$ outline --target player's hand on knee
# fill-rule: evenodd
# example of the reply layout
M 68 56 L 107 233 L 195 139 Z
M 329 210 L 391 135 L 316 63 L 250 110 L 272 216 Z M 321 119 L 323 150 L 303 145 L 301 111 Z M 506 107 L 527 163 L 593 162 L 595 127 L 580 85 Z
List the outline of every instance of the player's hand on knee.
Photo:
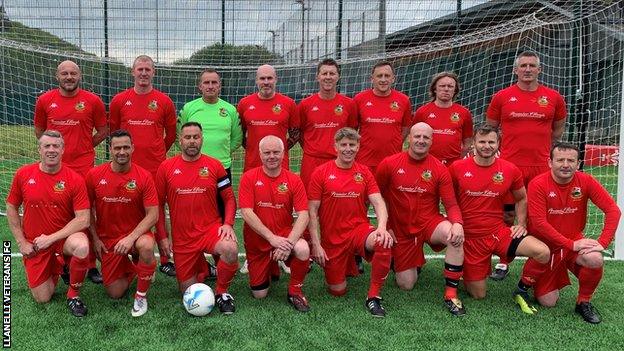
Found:
M 31 257 L 36 255 L 36 251 L 34 245 L 27 241 L 20 243 L 18 241 L 18 245 L 20 253 L 25 257 Z
M 287 260 L 290 255 L 290 250 L 286 250 L 288 251 L 278 248 L 274 250 L 273 251 L 273 260 L 278 261 L 283 261 Z
M 223 225 L 219 227 L 218 234 L 223 240 L 230 240 L 236 242 L 237 242 L 237 239 L 234 230 L 232 226 L 227 224 L 223 224 Z
M 579 252 L 582 250 L 587 250 L 592 248 L 598 245 L 600 245 L 597 241 L 593 239 L 592 239 L 585 238 L 574 241 L 573 250 Z
M 589 248 L 586 248 L 579 251 L 579 254 L 584 255 L 593 252 L 601 252 L 605 249 L 604 248 L 601 244 L 597 243 L 596 245 Z
M 118 241 L 114 248 L 114 253 L 117 254 L 122 255 L 127 254 L 132 247 L 134 243 L 134 241 L 131 237 L 127 236 L 122 239 Z
M 377 228 L 372 234 L 374 235 L 375 241 L 376 242 L 381 246 L 385 248 L 391 248 L 394 242 L 392 237 L 388 231 L 386 230 L 381 229 Z
M 33 240 L 33 244 L 35 251 L 45 249 L 49 247 L 54 241 L 51 237 L 50 235 L 41 234 L 41 235 L 37 237 Z
M 463 227 L 460 223 L 455 223 L 451 225 L 451 229 L 449 235 L 448 241 L 452 246 L 457 247 L 461 245 L 464 241 L 464 232 Z
M 287 238 L 278 236 L 277 235 L 273 235 L 270 240 L 270 244 L 276 249 L 280 249 L 284 251 L 289 251 L 293 249 L 294 245 Z
M 98 239 L 95 239 L 93 243 L 94 251 L 95 254 L 97 258 L 101 261 L 102 259 L 103 253 L 108 253 L 108 251 L 102 241 Z
M 397 241 L 394 231 L 391 229 L 389 229 L 388 232 L 392 238 L 393 242 L 394 243 L 398 242 Z M 417 240 L 416 238 L 415 240 Z M 415 243 L 416 245 L 416 242 Z
M 511 226 L 511 237 L 514 239 L 526 236 L 527 235 L 527 231 L 525 226 L 519 225 L 513 225 L 515 226 Z

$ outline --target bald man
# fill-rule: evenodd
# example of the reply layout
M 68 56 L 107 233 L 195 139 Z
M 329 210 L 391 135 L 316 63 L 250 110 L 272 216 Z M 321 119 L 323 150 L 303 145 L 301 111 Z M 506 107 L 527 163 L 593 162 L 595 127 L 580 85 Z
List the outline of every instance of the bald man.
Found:
M 290 149 L 299 139 L 299 129 L 296 105 L 293 99 L 276 92 L 277 76 L 275 69 L 269 65 L 262 65 L 257 69 L 256 78 L 256 84 L 259 91 L 242 98 L 237 107 L 243 131 L 245 152 L 244 172 L 262 165 L 258 146 L 259 140 L 268 135 L 276 136 Z M 289 164 L 288 152 L 286 150 L 282 163 L 282 168 L 289 169 Z
M 425 263 L 422 244 L 427 243 L 435 252 L 446 248 L 444 273 L 445 283 L 444 302 L 450 313 L 456 316 L 465 315 L 465 310 L 457 295 L 457 288 L 463 272 L 463 246 L 464 236 L 461 212 L 456 200 L 451 177 L 443 163 L 429 153 L 433 140 L 433 129 L 426 123 L 420 122 L 411 127 L 408 138 L 409 146 L 407 151 L 401 152 L 383 159 L 377 169 L 376 177 L 381 193 L 387 204 L 389 216 L 388 228 L 394 232 L 396 240 L 393 250 L 395 278 L 400 289 L 409 290 L 413 289 L 418 277 L 418 269 Z M 447 217 L 439 213 L 440 199 L 446 209 Z
M 48 91 L 40 96 L 36 101 L 34 119 L 35 135 L 38 140 L 46 129 L 53 129 L 60 132 L 65 142 L 65 149 L 63 157 L 63 164 L 84 177 L 94 165 L 95 155 L 94 148 L 106 138 L 109 131 L 107 123 L 105 107 L 101 98 L 90 92 L 80 88 L 81 77 L 81 71 L 78 65 L 72 61 L 67 60 L 60 63 L 57 68 L 56 77 L 60 87 Z M 95 267 L 95 256 L 90 252 L 90 264 L 88 276 L 94 283 L 102 283 L 102 277 Z

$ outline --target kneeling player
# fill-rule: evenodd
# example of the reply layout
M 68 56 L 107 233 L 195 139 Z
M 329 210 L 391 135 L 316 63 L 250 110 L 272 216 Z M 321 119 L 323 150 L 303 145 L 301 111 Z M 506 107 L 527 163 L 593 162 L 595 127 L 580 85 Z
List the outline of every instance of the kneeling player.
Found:
M 60 132 L 49 130 L 43 132 L 38 141 L 38 147 L 40 162 L 24 166 L 17 170 L 7 198 L 7 217 L 10 229 L 22 254 L 29 288 L 36 302 L 43 303 L 50 301 L 65 262 L 69 263 L 69 287 L 67 293 L 67 303 L 72 314 L 78 318 L 87 315 L 87 309 L 79 296 L 79 291 L 86 275 L 88 264 L 89 244 L 87 235 L 81 231 L 89 226 L 89 203 L 83 178 L 75 172 L 61 164 L 64 147 L 64 142 Z M 23 205 L 23 222 L 20 218 L 18 209 Z
M 555 305 L 559 297 L 559 290 L 570 284 L 567 270 L 571 271 L 578 278 L 579 288 L 576 304 L 576 310 L 587 322 L 595 324 L 601 322 L 601 317 L 590 301 L 603 275 L 603 261 L 602 252 L 613 240 L 621 214 L 620 209 L 605 188 L 589 174 L 577 171 L 579 164 L 579 151 L 576 146 L 565 143 L 555 143 L 551 150 L 549 163 L 551 170 L 536 177 L 530 182 L 528 191 L 530 225 L 531 230 L 548 244 L 552 253 L 549 269 L 540 277 L 535 285 L 535 294 L 540 305 L 551 307 Z M 588 199 L 603 211 L 605 215 L 602 233 L 597 240 L 585 238 L 583 233 L 586 223 Z
M 288 288 L 288 301 L 297 311 L 306 312 L 310 309 L 302 290 L 303 283 L 309 267 L 309 248 L 307 243 L 301 236 L 308 223 L 307 199 L 303 183 L 297 175 L 280 167 L 284 156 L 284 144 L 278 137 L 270 135 L 263 138 L 259 143 L 259 149 L 262 166 L 247 171 L 242 176 L 239 189 L 239 203 L 245 224 L 243 232 L 252 294 L 256 298 L 264 298 L 268 293 L 271 275 L 270 269 L 272 261 L 285 261 L 290 267 L 290 282 Z M 294 208 L 298 216 L 294 224 L 292 214 Z
M 438 159 L 428 153 L 432 144 L 433 130 L 427 123 L 419 122 L 410 129 L 408 150 L 385 158 L 377 168 L 377 180 L 382 194 L 388 205 L 389 213 L 389 227 L 393 232 L 397 241 L 393 248 L 395 278 L 399 287 L 404 290 L 411 290 L 417 281 L 418 270 L 424 263 L 423 244 L 428 243 L 436 252 L 446 248 L 444 274 L 446 285 L 444 295 L 444 303 L 451 313 L 457 316 L 465 314 L 465 309 L 457 294 L 457 288 L 462 275 L 463 253 L 463 231 L 461 214 L 456 202 L 450 177 L 447 169 Z M 441 198 L 448 215 L 448 220 L 438 212 Z
M 337 153 L 337 159 L 326 163 L 316 168 L 312 175 L 309 190 L 310 231 L 311 237 L 312 257 L 324 270 L 329 292 L 335 296 L 345 295 L 347 286 L 346 277 L 347 265 L 352 262 L 354 253 L 364 257 L 372 263 L 370 283 L 367 300 L 365 304 L 371 314 L 376 317 L 384 317 L 386 312 L 381 303 L 380 293 L 390 268 L 393 239 L 386 229 L 387 219 L 387 210 L 374 178 L 367 166 L 355 162 L 355 157 L 359 149 L 360 134 L 350 128 L 342 128 L 335 135 L 335 146 Z M 377 217 L 378 225 L 376 229 L 369 223 L 367 216 L 368 200 L 373 205 Z
M 160 215 L 164 216 L 164 203 L 168 204 L 170 211 L 173 253 L 176 269 L 176 276 L 181 293 L 196 282 L 202 282 L 208 275 L 204 253 L 221 255 L 218 263 L 215 294 L 217 304 L 221 312 L 228 315 L 235 312 L 233 297 L 227 292 L 238 267 L 238 256 L 237 239 L 233 229 L 236 207 L 236 202 L 227 173 L 219 161 L 200 152 L 203 140 L 201 125 L 195 122 L 188 122 L 181 126 L 179 141 L 182 154 L 166 160 L 160 166 L 157 173 L 156 185 L 160 204 Z M 225 206 L 225 219 L 220 217 L 216 199 L 217 193 L 223 199 Z
M 534 237 L 527 235 L 527 200 L 521 171 L 513 164 L 505 160 L 495 157 L 499 145 L 500 137 L 498 129 L 486 124 L 477 129 L 474 135 L 474 157 L 457 161 L 449 168 L 458 198 L 464 221 L 465 238 L 464 249 L 464 283 L 468 292 L 473 298 L 481 299 L 486 296 L 487 277 L 490 273 L 492 253 L 510 260 L 519 255 L 529 257 L 514 295 L 514 299 L 524 313 L 533 314 L 537 310 L 530 305 L 527 291 L 547 268 L 550 252 L 545 244 Z M 515 196 L 517 224 L 511 227 L 506 226 L 503 220 L 503 200 L 510 191 Z
M 149 230 L 158 221 L 158 199 L 151 173 L 130 161 L 134 148 L 130 134 L 124 130 L 117 130 L 110 135 L 110 149 L 111 161 L 90 170 L 86 178 L 87 188 L 91 202 L 95 223 L 91 222 L 91 231 L 96 255 L 102 263 L 103 282 L 107 293 L 110 297 L 117 299 L 124 296 L 135 275 L 138 277 L 137 288 L 131 315 L 135 317 L 141 316 L 147 312 L 148 306 L 146 297 L 156 266 L 154 251 L 154 236 Z M 129 253 L 138 258 L 135 265 L 128 257 Z

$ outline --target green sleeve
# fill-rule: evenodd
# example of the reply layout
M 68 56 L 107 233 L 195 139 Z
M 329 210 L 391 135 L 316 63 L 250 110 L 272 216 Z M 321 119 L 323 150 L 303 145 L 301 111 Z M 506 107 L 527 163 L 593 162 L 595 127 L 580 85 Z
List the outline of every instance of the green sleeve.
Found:
M 232 120 L 231 127 L 230 150 L 231 153 L 241 146 L 243 137 L 239 116 L 237 111 L 233 108 L 233 113 L 230 114 Z
M 180 113 L 177 122 L 177 134 L 180 135 L 180 130 L 182 125 L 186 123 L 188 121 L 188 117 L 187 110 L 190 108 L 189 103 L 186 103 L 180 111 Z

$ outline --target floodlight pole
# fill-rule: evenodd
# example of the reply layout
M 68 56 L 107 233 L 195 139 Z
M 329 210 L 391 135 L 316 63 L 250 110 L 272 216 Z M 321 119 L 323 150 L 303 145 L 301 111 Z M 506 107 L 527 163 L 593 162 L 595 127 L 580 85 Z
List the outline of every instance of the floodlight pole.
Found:
M 618 163 L 617 192 L 617 204 L 620 209 L 624 209 L 624 168 L 621 163 L 622 163 L 622 151 L 624 151 L 624 69 L 623 69 L 621 78 L 622 82 L 621 93 L 620 128 Z M 624 216 L 620 218 L 618 227 L 615 235 L 614 256 L 616 260 L 624 260 Z M 622 60 L 624 60 L 624 53 L 622 56 Z

